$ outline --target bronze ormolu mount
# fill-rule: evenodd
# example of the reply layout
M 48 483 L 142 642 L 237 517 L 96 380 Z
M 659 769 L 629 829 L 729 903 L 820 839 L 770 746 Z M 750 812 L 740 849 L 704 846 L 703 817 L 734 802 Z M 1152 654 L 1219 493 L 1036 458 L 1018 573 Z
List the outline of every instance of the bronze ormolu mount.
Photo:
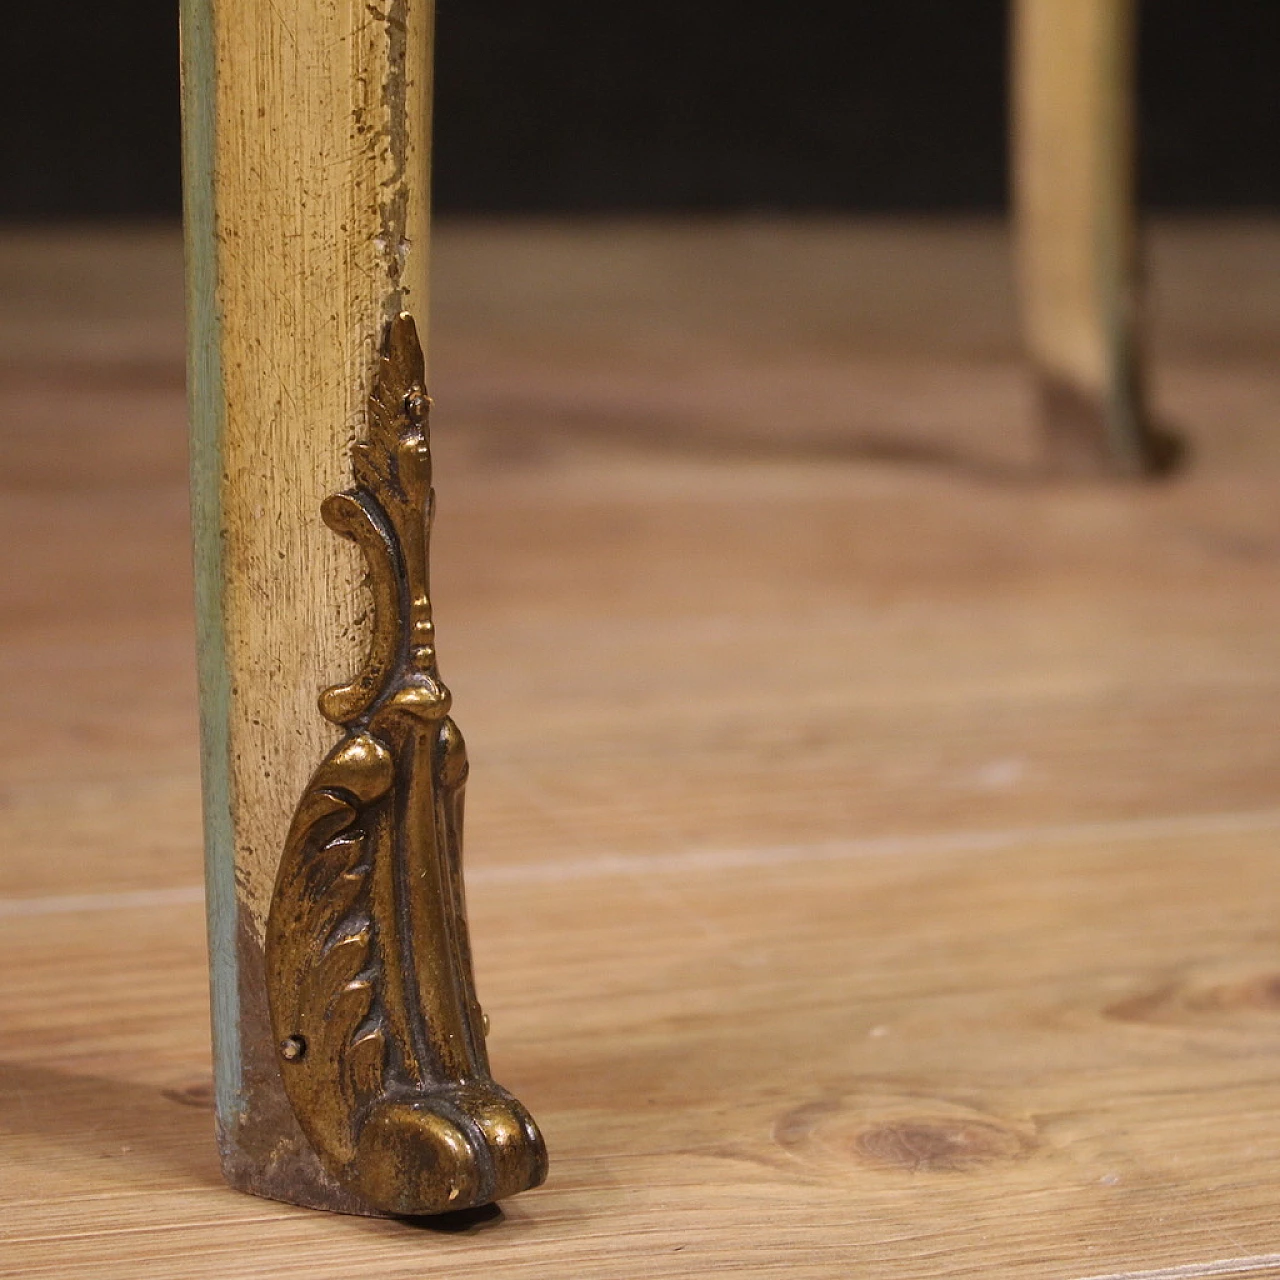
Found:
M 523 1106 L 492 1080 L 484 1041 L 485 1021 L 475 994 L 462 882 L 461 843 L 467 759 L 462 737 L 448 713 L 452 698 L 438 675 L 428 577 L 428 540 L 434 502 L 423 357 L 413 319 L 405 313 L 390 322 L 369 400 L 367 437 L 353 447 L 354 488 L 327 498 L 321 512 L 330 529 L 357 542 L 367 561 L 374 608 L 371 646 L 363 670 L 350 683 L 327 690 L 319 700 L 322 714 L 346 732 L 311 777 L 295 812 L 274 889 L 265 942 L 269 1003 L 284 1088 L 302 1129 L 327 1171 L 377 1213 L 420 1215 L 479 1206 L 537 1185 L 546 1177 L 546 1152 L 540 1132 Z

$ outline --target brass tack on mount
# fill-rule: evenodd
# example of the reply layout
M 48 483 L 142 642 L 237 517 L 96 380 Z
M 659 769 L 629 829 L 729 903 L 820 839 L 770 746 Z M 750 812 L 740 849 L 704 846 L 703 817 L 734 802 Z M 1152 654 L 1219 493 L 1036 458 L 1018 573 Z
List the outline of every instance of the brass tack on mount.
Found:
M 463 891 L 461 849 L 467 754 L 437 668 L 428 574 L 429 533 L 434 502 L 423 357 L 413 318 L 402 313 L 389 324 L 370 396 L 367 437 L 353 446 L 354 487 L 326 499 L 321 512 L 328 527 L 357 543 L 367 561 L 374 611 L 371 644 L 362 672 L 320 696 L 320 711 L 345 734 L 315 770 L 296 808 L 277 875 L 265 936 L 268 1000 L 284 1090 L 303 1133 L 326 1170 L 370 1212 L 421 1215 L 480 1206 L 540 1184 L 547 1168 L 544 1140 L 524 1106 L 492 1080 L 485 1043 L 487 1021 L 476 999 Z

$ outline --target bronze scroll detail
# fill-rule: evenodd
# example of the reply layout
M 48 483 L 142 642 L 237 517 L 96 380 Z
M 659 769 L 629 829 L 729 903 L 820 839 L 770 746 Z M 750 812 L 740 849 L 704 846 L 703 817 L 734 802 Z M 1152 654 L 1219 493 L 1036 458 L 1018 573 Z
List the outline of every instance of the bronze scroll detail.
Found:
M 448 714 L 452 697 L 438 675 L 428 576 L 428 543 L 434 503 L 423 356 L 412 317 L 403 313 L 389 324 L 369 399 L 367 436 L 352 447 L 355 487 L 327 498 L 321 510 L 326 525 L 357 543 L 366 559 L 374 609 L 371 645 L 363 669 L 351 682 L 329 689 L 320 697 L 320 711 L 345 733 L 312 775 L 292 820 L 274 890 L 266 936 L 268 996 L 283 1085 L 301 1127 L 328 1172 L 377 1212 L 415 1216 L 479 1206 L 537 1185 L 546 1177 L 546 1151 L 541 1135 L 525 1107 L 492 1080 L 484 1039 L 485 1023 L 474 988 L 461 868 L 463 797 L 468 765 L 462 737 Z

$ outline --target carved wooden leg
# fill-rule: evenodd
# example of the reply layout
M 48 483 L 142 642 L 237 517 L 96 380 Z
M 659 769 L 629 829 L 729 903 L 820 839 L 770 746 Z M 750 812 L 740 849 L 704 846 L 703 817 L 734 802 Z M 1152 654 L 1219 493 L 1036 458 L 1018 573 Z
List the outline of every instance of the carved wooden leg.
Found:
M 426 566 L 432 495 L 425 375 L 417 328 L 426 315 L 431 11 L 427 0 L 183 0 L 185 136 L 190 292 L 193 499 L 198 577 L 209 910 L 219 1139 L 228 1180 L 245 1190 L 307 1205 L 363 1213 L 423 1214 L 479 1205 L 540 1183 L 546 1171 L 543 1142 L 527 1112 L 491 1079 L 471 970 L 460 866 L 465 752 L 437 666 Z
M 1039 380 L 1050 459 L 1055 469 L 1064 473 L 1137 475 L 1165 471 L 1177 460 L 1176 442 L 1152 427 L 1147 415 L 1142 380 L 1133 144 L 1135 0 L 1016 0 L 1013 44 L 1014 132 L 1013 159 L 1015 219 L 1025 340 Z

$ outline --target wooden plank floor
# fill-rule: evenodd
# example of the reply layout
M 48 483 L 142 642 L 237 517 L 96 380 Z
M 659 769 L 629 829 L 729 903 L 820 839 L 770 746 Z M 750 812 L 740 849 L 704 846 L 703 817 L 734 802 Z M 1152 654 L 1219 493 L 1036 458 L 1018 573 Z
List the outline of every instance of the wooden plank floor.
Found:
M 233 1194 L 220 1185 L 211 1136 L 181 375 L 180 261 L 172 232 L 8 233 L 0 239 L 0 655 L 0 815 L 0 1277 L 589 1277 L 1162 1278 L 1280 1274 L 1280 360 L 1280 227 L 1257 223 L 1158 227 L 1153 244 L 1157 405 L 1194 443 L 1196 469 L 1160 487 L 1050 486 L 1035 474 L 1030 391 L 1016 358 L 1003 235 L 986 225 L 444 226 L 439 236 L 434 367 L 439 508 L 436 594 L 444 667 L 471 750 L 468 896 L 496 1071 L 543 1122 L 554 1160 L 548 1184 L 491 1216 L 435 1228 L 318 1215 Z

